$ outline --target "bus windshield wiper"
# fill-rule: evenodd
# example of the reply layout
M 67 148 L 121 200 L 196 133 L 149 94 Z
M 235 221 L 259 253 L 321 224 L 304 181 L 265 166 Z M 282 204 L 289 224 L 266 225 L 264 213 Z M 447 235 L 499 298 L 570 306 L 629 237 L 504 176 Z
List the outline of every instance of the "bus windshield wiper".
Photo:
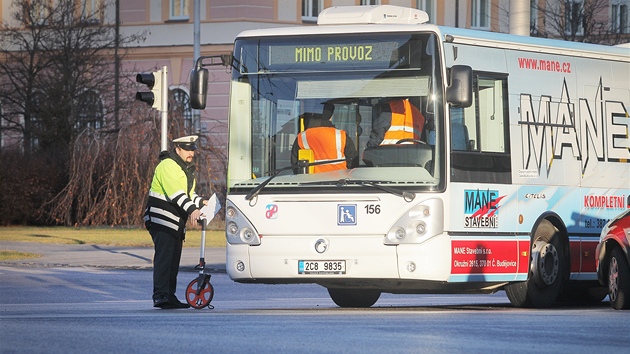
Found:
M 347 185 L 351 183 L 366 187 L 372 187 L 389 193 L 395 195 L 401 196 L 406 202 L 410 202 L 414 200 L 416 195 L 412 192 L 405 191 L 395 188 L 385 186 L 379 183 L 379 181 L 359 180 L 352 180 L 345 178 L 347 179 L 341 179 L 336 182 L 337 186 L 342 186 Z
M 346 161 L 345 159 L 337 159 L 335 160 L 325 160 L 314 162 L 310 162 L 302 160 L 295 165 L 291 165 L 272 171 L 269 177 L 264 181 L 254 188 L 246 195 L 245 200 L 249 201 L 258 195 L 261 190 L 267 185 L 277 176 L 282 172 L 291 169 L 306 169 L 311 166 L 315 166 L 320 165 L 336 163 Z

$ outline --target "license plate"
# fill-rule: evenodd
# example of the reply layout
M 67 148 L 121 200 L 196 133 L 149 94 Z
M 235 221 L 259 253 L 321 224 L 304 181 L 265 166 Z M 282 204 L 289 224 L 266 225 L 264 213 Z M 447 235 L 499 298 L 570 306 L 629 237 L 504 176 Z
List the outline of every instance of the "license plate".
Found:
M 298 274 L 345 274 L 346 270 L 346 264 L 345 260 L 322 261 L 298 260 Z

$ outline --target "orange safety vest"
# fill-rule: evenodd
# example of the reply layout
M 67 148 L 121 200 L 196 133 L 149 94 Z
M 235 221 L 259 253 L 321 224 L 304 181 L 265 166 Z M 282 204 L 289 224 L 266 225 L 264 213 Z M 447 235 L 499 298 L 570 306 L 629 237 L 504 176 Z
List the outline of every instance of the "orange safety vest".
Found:
M 329 160 L 345 159 L 344 152 L 346 141 L 346 135 L 340 130 L 333 127 L 314 127 L 301 132 L 298 136 L 298 144 L 301 149 L 308 149 L 313 151 L 314 158 L 314 162 Z M 313 166 L 315 173 L 338 170 L 347 168 L 345 160 L 340 162 Z
M 389 102 L 392 114 L 390 129 L 385 134 L 383 140 L 380 145 L 394 144 L 401 139 L 413 139 L 420 140 L 425 120 L 422 114 L 415 106 L 410 103 L 408 99 Z

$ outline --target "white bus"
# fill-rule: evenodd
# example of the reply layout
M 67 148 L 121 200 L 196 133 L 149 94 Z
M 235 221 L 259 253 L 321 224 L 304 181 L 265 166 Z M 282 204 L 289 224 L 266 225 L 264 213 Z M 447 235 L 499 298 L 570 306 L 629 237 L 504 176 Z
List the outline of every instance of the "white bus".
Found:
M 230 90 L 228 188 L 226 207 L 227 273 L 235 282 L 276 284 L 313 283 L 326 287 L 333 301 L 340 307 L 371 307 L 382 293 L 492 293 L 504 289 L 513 306 L 546 307 L 566 298 L 601 302 L 607 292 L 597 284 L 595 248 L 603 225 L 630 205 L 630 116 L 630 59 L 628 49 L 516 36 L 429 25 L 427 14 L 418 10 L 392 6 L 329 7 L 319 15 L 317 26 L 253 30 L 243 32 L 235 39 Z M 297 135 L 303 128 L 302 118 L 320 116 L 324 104 L 334 104 L 333 125 L 346 131 L 359 154 L 358 167 L 314 174 L 292 165 L 291 152 Z M 406 98 L 420 110 L 425 120 L 421 139 L 389 145 L 369 145 L 374 123 L 392 98 Z M 192 101 L 197 109 L 205 106 L 207 71 L 201 57 L 192 73 Z

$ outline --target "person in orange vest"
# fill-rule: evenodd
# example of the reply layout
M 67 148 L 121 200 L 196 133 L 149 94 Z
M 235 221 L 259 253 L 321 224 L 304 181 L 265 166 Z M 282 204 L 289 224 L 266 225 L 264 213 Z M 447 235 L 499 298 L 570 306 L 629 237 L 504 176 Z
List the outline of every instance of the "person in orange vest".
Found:
M 314 162 L 334 160 L 345 160 L 343 161 L 321 164 L 313 166 L 313 172 L 315 173 L 354 168 L 358 166 L 358 153 L 354 144 L 345 131 L 340 129 L 335 128 L 331 120 L 334 110 L 334 105 L 329 103 L 325 103 L 322 116 L 312 115 L 306 119 L 306 129 L 299 133 L 292 148 L 291 161 L 292 165 L 297 165 L 299 153 L 299 149 L 311 150 L 313 153 Z M 297 174 L 297 168 L 293 171 Z
M 409 139 L 420 140 L 422 135 L 422 131 L 424 127 L 425 119 L 421 112 L 407 99 L 397 99 L 389 102 L 385 106 L 379 117 L 374 120 L 370 136 L 366 146 L 371 147 L 382 145 L 396 144 L 400 139 Z

